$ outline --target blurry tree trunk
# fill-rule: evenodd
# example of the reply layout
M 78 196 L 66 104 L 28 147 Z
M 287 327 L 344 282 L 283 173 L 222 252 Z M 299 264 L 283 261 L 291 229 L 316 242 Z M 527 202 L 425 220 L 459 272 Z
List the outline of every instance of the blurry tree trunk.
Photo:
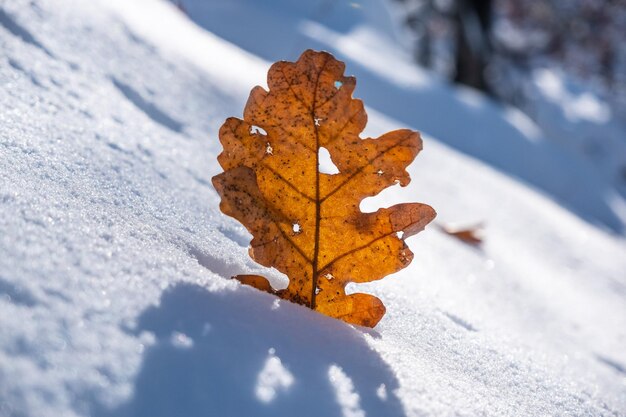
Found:
M 457 0 L 457 7 L 452 19 L 456 27 L 456 51 L 455 76 L 454 81 L 463 84 L 488 92 L 489 88 L 485 80 L 485 68 L 489 59 L 490 49 L 489 35 L 491 23 L 492 0 Z

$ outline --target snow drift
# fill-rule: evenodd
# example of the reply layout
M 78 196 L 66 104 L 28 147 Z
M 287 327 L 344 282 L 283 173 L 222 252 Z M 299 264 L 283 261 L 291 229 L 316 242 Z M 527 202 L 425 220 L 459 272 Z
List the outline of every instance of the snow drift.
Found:
M 625 413 L 626 266 L 624 237 L 611 231 L 623 230 L 624 202 L 589 166 L 544 140 L 541 131 L 515 110 L 500 108 L 472 91 L 454 90 L 410 64 L 391 41 L 394 32 L 383 3 L 371 1 L 333 17 L 309 13 L 309 3 L 271 1 L 252 9 L 244 2 L 203 3 L 223 26 L 203 30 L 171 4 L 158 0 L 110 1 L 13 0 L 0 2 L 0 329 L 0 416 L 100 416 L 301 415 L 320 416 L 517 415 L 619 415 Z M 226 116 L 239 115 L 251 86 L 263 83 L 270 59 L 292 58 L 308 46 L 331 49 L 358 78 L 356 94 L 370 104 L 368 136 L 406 125 L 426 132 L 425 149 L 410 168 L 413 184 L 405 189 L 394 188 L 367 202 L 366 209 L 408 199 L 427 202 L 437 208 L 440 222 L 486 222 L 486 240 L 482 249 L 470 248 L 431 228 L 408 242 L 416 256 L 410 268 L 366 287 L 388 305 L 388 314 L 373 331 L 357 329 L 229 281 L 232 273 L 263 273 L 278 281 L 284 278 L 253 263 L 247 256 L 248 235 L 237 223 L 220 214 L 210 178 L 219 170 L 215 158 L 221 149 L 215 134 Z M 231 15 L 237 11 L 242 18 L 224 32 Z M 272 36 L 300 40 L 284 47 Z M 194 8 L 202 3 L 189 1 L 188 12 L 199 21 Z

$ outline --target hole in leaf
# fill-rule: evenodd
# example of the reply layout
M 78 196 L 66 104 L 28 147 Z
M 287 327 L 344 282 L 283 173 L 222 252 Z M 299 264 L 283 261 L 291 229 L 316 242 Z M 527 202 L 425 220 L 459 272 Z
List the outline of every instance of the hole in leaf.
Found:
M 342 87 L 343 83 L 342 81 L 338 80 L 336 81 L 335 81 L 334 85 L 336 89 L 340 89 Z
M 324 147 L 320 147 L 318 153 L 319 166 L 318 167 L 320 173 L 329 174 L 333 175 L 334 174 L 338 174 L 339 170 L 333 162 L 330 155 L 329 151 Z
M 267 132 L 262 128 L 258 126 L 254 125 L 252 125 L 250 129 L 250 134 L 256 135 L 257 134 L 258 134 L 266 136 L 267 134 Z
M 379 176 L 382 176 L 384 173 L 384 171 L 380 169 L 375 173 Z
M 295 234 L 299 234 L 301 232 L 301 228 L 299 224 L 300 223 L 294 223 L 292 229 Z
M 402 239 L 404 234 L 404 231 L 399 231 L 397 232 L 396 233 L 397 237 L 400 239 Z
M 273 155 L 273 148 L 269 142 L 268 141 L 266 145 L 266 149 L 265 153 L 268 155 Z

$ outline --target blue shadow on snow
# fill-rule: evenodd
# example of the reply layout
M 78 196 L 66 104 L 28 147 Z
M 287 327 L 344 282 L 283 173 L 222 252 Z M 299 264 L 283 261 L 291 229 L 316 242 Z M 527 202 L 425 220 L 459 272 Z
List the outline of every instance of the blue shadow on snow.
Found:
M 148 308 L 139 318 L 136 333 L 147 331 L 154 333 L 157 342 L 147 349 L 135 383 L 134 394 L 127 403 L 114 410 L 97 412 L 98 417 L 136 417 L 265 416 L 338 417 L 344 415 L 337 398 L 337 390 L 329 378 L 329 369 L 333 366 L 339 367 L 352 382 L 353 390 L 360 398 L 351 410 L 362 410 L 366 415 L 392 417 L 405 415 L 402 404 L 394 393 L 399 384 L 391 369 L 368 344 L 362 332 L 342 322 L 319 315 L 287 302 L 276 303 L 277 298 L 242 287 L 235 291 L 211 292 L 197 285 L 179 284 L 164 292 L 159 306 Z M 292 376 L 293 383 L 285 389 L 278 387 L 272 400 L 264 403 L 256 392 L 259 375 L 272 351 Z M 383 383 L 386 395 L 379 394 Z M 182 333 L 183 343 L 175 343 Z

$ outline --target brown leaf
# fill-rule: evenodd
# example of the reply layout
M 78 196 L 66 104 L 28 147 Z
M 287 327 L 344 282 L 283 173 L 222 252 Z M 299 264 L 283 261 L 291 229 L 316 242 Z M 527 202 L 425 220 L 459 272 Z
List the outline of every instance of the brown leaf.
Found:
M 465 228 L 457 228 L 447 225 L 439 225 L 438 227 L 445 233 L 458 239 L 467 244 L 476 246 L 480 246 L 483 242 L 482 233 L 483 228 L 482 223 L 474 226 Z
M 308 50 L 294 63 L 282 61 L 273 64 L 268 73 L 269 92 L 258 86 L 252 90 L 244 111 L 244 119 L 228 118 L 218 133 L 224 150 L 217 159 L 225 172 L 213 177 L 213 184 L 222 198 L 220 210 L 242 222 L 253 236 L 249 253 L 254 260 L 267 267 L 274 267 L 290 278 L 289 287 L 276 293 L 281 297 L 350 323 L 373 327 L 384 316 L 385 308 L 379 298 L 366 294 L 345 294 L 345 286 L 350 282 L 367 282 L 380 279 L 407 266 L 414 256 L 403 240 L 422 230 L 436 215 L 430 206 L 417 203 L 400 204 L 371 213 L 362 213 L 358 207 L 363 198 L 373 196 L 394 183 L 406 186 L 411 179 L 405 169 L 423 147 L 419 133 L 405 129 L 389 132 L 376 139 L 362 139 L 358 136 L 365 126 L 367 118 L 362 101 L 352 98 L 356 80 L 343 75 L 344 64 L 328 53 Z M 340 173 L 332 175 L 319 172 L 319 149 L 327 148 Z M 237 277 L 240 281 L 266 291 L 274 292 L 262 276 Z

